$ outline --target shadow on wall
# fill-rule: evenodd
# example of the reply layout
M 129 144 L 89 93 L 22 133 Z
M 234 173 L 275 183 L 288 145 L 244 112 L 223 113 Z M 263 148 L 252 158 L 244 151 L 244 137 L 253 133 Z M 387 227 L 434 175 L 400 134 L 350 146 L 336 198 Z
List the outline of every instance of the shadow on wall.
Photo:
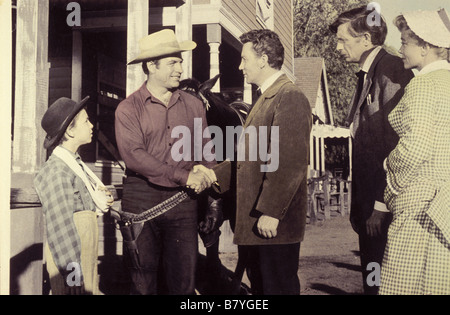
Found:
M 19 280 L 22 274 L 27 270 L 31 263 L 38 261 L 42 262 L 43 258 L 43 243 L 37 243 L 28 247 L 24 250 L 10 259 L 10 295 L 18 295 L 22 294 L 20 285 Z

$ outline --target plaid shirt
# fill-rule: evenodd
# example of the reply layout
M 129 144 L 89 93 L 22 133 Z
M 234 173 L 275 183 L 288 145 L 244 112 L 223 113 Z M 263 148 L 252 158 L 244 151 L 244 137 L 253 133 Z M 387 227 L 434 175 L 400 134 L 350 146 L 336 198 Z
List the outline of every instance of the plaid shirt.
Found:
M 81 264 L 81 242 L 73 218 L 73 213 L 79 211 L 92 209 L 94 212 L 95 206 L 91 197 L 83 181 L 58 157 L 52 155 L 44 165 L 35 178 L 34 184 L 42 205 L 46 226 L 47 239 L 49 247 L 56 265 L 63 276 L 73 270 L 66 270 L 69 263 L 74 262 Z M 80 160 L 79 154 L 73 154 L 76 159 Z

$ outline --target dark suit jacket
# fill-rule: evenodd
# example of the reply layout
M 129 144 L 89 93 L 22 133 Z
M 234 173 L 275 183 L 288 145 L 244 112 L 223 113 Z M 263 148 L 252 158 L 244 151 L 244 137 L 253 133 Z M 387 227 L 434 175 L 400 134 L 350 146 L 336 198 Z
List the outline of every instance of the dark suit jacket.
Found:
M 248 157 L 243 161 L 237 160 L 236 165 L 236 205 L 237 209 L 234 242 L 239 245 L 287 244 L 300 242 L 303 238 L 305 228 L 307 205 L 307 175 L 309 144 L 312 120 L 311 109 L 308 101 L 302 92 L 288 79 L 286 75 L 282 75 L 259 98 L 246 121 L 245 128 L 254 126 L 258 132 L 259 139 L 263 134 L 263 130 L 258 127 L 267 127 L 268 141 L 262 151 L 266 151 L 271 147 L 270 138 L 270 126 L 279 126 L 279 147 L 278 156 L 279 162 L 278 169 L 273 172 L 263 172 L 260 167 L 267 163 L 261 160 L 259 154 L 256 161 L 250 161 Z M 279 219 L 278 234 L 274 239 L 263 239 L 256 230 L 256 222 L 262 214 L 268 215 Z M 222 193 L 230 189 L 232 167 L 230 161 L 225 161 L 214 168 Z M 249 153 L 249 146 L 245 144 L 245 152 Z
M 401 59 L 388 53 L 382 48 L 374 60 L 367 74 L 366 80 L 359 100 L 355 100 L 354 94 L 352 101 L 353 106 L 348 117 L 348 124 L 353 123 L 353 154 L 352 185 L 352 203 L 350 219 L 357 233 L 362 228 L 365 222 L 372 214 L 375 201 L 383 202 L 383 195 L 386 184 L 386 176 L 383 166 L 383 161 L 395 147 L 398 141 L 398 137 L 388 122 L 388 115 L 398 103 L 403 95 L 405 87 L 414 76 L 411 70 L 406 70 Z

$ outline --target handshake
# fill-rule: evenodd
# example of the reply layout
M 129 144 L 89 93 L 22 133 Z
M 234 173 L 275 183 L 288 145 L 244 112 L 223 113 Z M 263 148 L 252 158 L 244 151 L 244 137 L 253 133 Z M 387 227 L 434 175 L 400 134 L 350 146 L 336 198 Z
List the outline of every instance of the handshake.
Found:
M 217 179 L 215 174 L 213 170 L 209 169 L 202 165 L 195 165 L 191 171 L 190 171 L 188 179 L 186 185 L 187 187 L 192 189 L 198 194 L 205 190 L 205 189 L 210 188 L 213 184 L 217 184 Z

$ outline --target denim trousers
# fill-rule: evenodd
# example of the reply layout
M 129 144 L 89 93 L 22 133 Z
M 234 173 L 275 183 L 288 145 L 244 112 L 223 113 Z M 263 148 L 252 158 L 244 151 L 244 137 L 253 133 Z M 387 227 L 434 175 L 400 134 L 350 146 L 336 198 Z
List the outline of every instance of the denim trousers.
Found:
M 128 261 L 128 269 L 130 273 L 132 295 L 154 295 L 158 294 L 181 295 L 195 294 L 195 277 L 198 249 L 197 214 L 197 200 L 191 196 L 183 201 L 177 206 L 157 217 L 146 222 L 136 242 L 138 253 L 138 265 L 134 266 L 129 262 L 130 258 L 126 249 L 124 248 L 125 261 Z M 136 177 L 127 177 L 124 182 L 124 188 L 122 200 L 122 210 L 127 212 L 140 213 L 168 199 L 179 192 L 182 188 L 167 188 L 154 185 L 150 183 L 145 179 Z

